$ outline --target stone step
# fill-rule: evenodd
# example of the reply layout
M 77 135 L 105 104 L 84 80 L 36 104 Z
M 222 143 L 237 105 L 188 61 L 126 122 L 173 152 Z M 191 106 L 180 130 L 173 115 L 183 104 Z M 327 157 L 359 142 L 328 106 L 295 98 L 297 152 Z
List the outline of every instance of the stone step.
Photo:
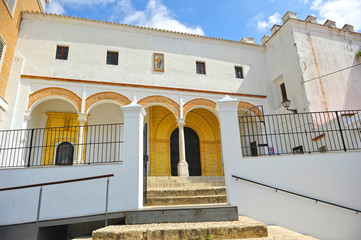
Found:
M 239 217 L 238 221 L 207 222 L 185 223 L 161 223 L 153 224 L 133 225 L 111 226 L 99 229 L 93 232 L 92 237 L 93 240 L 118 239 L 148 240 L 152 239 L 192 240 L 205 238 L 207 236 L 212 235 L 214 239 L 231 239 L 267 237 L 267 226 L 261 223 L 245 217 Z
M 148 189 L 147 193 L 147 197 L 162 197 L 183 196 L 191 196 L 212 195 L 226 195 L 226 188 L 224 187 L 202 187 L 204 188 L 199 188 L 193 189 L 195 188 L 189 189 L 191 188 L 175 188 L 169 189 L 171 188 L 166 188 Z
M 247 240 L 319 240 L 315 238 L 310 236 L 301 234 L 279 226 L 267 226 L 268 233 L 268 237 L 256 238 L 247 238 Z
M 171 187 L 169 188 L 176 187 L 192 187 L 192 185 L 195 189 L 197 187 L 216 186 L 225 186 L 225 180 L 223 176 L 219 176 L 187 177 L 172 177 L 167 176 L 163 177 L 148 177 L 147 180 L 147 187 L 150 188 L 166 188 Z
M 181 206 L 159 207 L 148 207 L 141 209 L 133 211 L 129 211 L 125 213 L 125 224 L 128 225 L 140 224 L 163 223 L 169 223 L 192 222 L 222 221 L 236 221 L 238 218 L 238 210 L 236 206 L 232 206 L 224 204 L 219 205 L 212 205 L 190 206 Z
M 172 205 L 176 205 L 197 204 L 218 203 L 227 203 L 227 199 L 226 195 L 207 195 L 205 196 L 191 196 L 163 197 L 147 197 L 147 206 Z

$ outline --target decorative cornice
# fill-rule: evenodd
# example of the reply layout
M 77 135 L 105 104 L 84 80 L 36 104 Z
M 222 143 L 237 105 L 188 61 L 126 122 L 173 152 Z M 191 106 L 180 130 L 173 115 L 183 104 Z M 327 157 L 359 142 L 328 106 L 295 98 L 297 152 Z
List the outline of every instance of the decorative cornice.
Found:
M 85 84 L 92 84 L 116 86 L 125 87 L 144 88 L 151 89 L 166 90 L 173 91 L 192 92 L 210 94 L 215 94 L 228 95 L 244 97 L 259 98 L 267 98 L 267 95 L 247 94 L 241 93 L 225 92 L 211 91 L 207 90 L 189 89 L 183 88 L 167 87 L 157 86 L 141 85 L 137 84 L 119 83 L 108 82 L 98 81 L 85 80 L 73 79 L 64 78 L 48 77 L 43 76 L 25 75 L 21 75 L 21 78 L 32 79 L 55 81 L 69 82 Z

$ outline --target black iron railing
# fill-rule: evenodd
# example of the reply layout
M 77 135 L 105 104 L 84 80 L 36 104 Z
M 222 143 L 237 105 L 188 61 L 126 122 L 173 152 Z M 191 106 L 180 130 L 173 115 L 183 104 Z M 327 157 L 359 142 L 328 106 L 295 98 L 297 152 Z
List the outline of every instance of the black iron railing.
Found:
M 0 131 L 0 168 L 13 167 L 27 167 L 36 166 L 59 165 L 87 164 L 100 163 L 122 162 L 121 155 L 123 139 L 123 123 L 109 124 L 77 126 L 27 129 L 9 130 L 4 130 Z
M 361 149 L 361 110 L 347 110 L 345 111 L 336 111 L 314 112 L 291 114 L 281 114 L 265 115 L 260 111 L 247 111 L 244 115 L 239 118 L 242 152 L 244 156 L 274 155 L 285 154 L 299 154 L 316 152 L 345 151 L 356 150 Z
M 277 192 L 278 191 L 287 193 L 293 195 L 308 199 L 315 201 L 317 203 L 319 202 L 341 208 L 348 210 L 353 211 L 357 214 L 361 212 L 361 210 L 356 209 L 333 203 L 319 199 L 301 194 L 286 190 L 272 186 L 262 183 L 244 178 L 236 176 L 237 175 L 232 175 L 232 177 L 236 179 L 238 182 L 238 180 L 242 180 L 248 182 L 265 187 L 273 189 Z

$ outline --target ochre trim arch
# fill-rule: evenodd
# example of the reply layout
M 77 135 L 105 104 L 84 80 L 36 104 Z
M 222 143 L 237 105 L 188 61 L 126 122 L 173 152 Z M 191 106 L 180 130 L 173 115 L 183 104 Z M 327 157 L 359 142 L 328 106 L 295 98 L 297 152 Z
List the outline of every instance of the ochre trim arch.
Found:
M 155 105 L 158 103 L 163 104 L 168 107 L 169 111 L 170 109 L 176 117 L 179 117 L 180 113 L 180 106 L 173 100 L 169 98 L 163 96 L 157 95 L 152 95 L 154 96 L 149 96 L 142 99 L 138 101 L 138 104 L 143 105 L 141 106 L 145 107 L 149 105 Z
M 85 112 L 87 112 L 92 105 L 100 101 L 105 100 L 111 100 L 119 103 L 124 106 L 129 104 L 132 102 L 128 98 L 118 93 L 114 92 L 102 92 L 91 95 L 87 98 L 85 102 Z
M 251 113 L 252 112 L 259 117 L 262 122 L 263 120 L 263 114 L 261 110 L 254 105 L 250 103 L 241 101 L 238 104 L 237 109 L 243 109 L 247 110 L 251 109 Z
M 198 98 L 188 101 L 185 105 L 184 103 L 183 110 L 183 116 L 185 117 L 188 112 L 192 109 L 196 107 L 207 107 L 212 109 L 216 112 L 217 112 L 216 107 L 216 103 L 210 100 L 202 98 Z
M 80 111 L 81 113 L 81 108 L 82 102 L 81 98 L 78 95 L 71 91 L 63 88 L 51 87 L 42 89 L 36 91 L 29 95 L 28 110 L 31 108 L 34 103 L 43 98 L 51 96 L 59 96 L 67 99 L 73 103 L 76 107 L 79 113 Z

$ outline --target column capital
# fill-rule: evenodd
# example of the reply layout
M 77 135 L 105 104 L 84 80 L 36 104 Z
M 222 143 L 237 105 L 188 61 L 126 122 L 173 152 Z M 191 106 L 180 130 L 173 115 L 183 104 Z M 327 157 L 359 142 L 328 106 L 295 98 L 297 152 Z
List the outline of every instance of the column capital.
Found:
M 219 105 L 220 109 L 220 111 L 236 111 L 239 100 L 234 98 L 232 98 L 227 95 L 225 97 L 220 100 L 219 100 L 217 104 Z
M 183 118 L 178 118 L 178 119 L 177 123 L 178 127 L 184 127 L 185 123 L 185 119 Z
M 84 113 L 79 113 L 78 116 L 78 120 L 81 125 L 83 125 L 87 122 L 87 118 L 88 114 Z
M 136 117 L 140 114 L 143 118 L 146 114 L 146 112 L 143 106 L 138 104 L 134 101 L 128 105 L 121 107 L 121 109 L 125 114 L 126 112 L 127 117 Z

